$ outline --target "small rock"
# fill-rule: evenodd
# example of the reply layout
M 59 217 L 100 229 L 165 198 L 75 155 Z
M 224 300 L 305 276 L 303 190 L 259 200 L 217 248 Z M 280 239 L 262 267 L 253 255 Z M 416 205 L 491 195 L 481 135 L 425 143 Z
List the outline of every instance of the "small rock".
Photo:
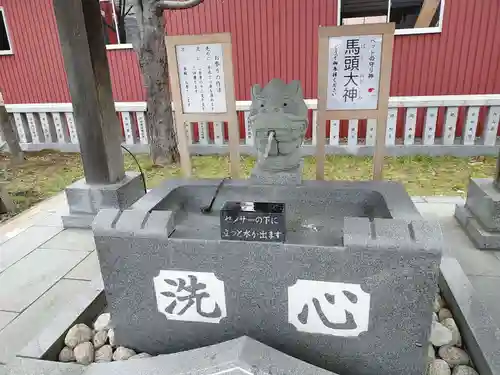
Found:
M 435 352 L 434 348 L 431 344 L 429 345 L 428 346 L 427 356 L 428 362 L 429 362 L 435 359 Z
M 79 344 L 91 340 L 92 336 L 92 331 L 87 325 L 83 324 L 77 324 L 70 329 L 67 334 L 64 341 L 66 346 L 73 349 Z
M 129 358 L 129 360 L 135 359 L 148 358 L 153 357 L 150 354 L 146 353 L 140 353 L 135 355 L 134 355 Z
M 444 326 L 449 329 L 452 333 L 452 341 L 448 344 L 453 345 L 460 347 L 462 346 L 462 342 L 461 335 L 454 319 L 452 318 L 446 318 L 440 323 Z
M 109 344 L 113 347 L 117 346 L 116 345 L 115 338 L 115 333 L 113 328 L 112 328 L 108 330 L 108 334 Z
M 98 349 L 107 343 L 108 335 L 107 331 L 103 330 L 102 331 L 98 331 L 94 336 L 93 340 L 94 348 L 96 349 Z
M 94 348 L 92 344 L 89 341 L 78 344 L 74 349 L 74 355 L 77 363 L 85 365 L 87 365 L 93 362 L 94 358 Z
M 431 328 L 430 341 L 434 346 L 438 347 L 451 344 L 453 340 L 453 335 L 450 329 L 449 329 L 439 322 L 433 321 Z
M 444 320 L 445 319 L 449 318 L 453 318 L 453 317 L 450 310 L 446 308 L 443 308 L 439 310 L 438 317 L 440 322 Z
M 76 360 L 72 349 L 66 346 L 61 350 L 61 352 L 59 353 L 59 357 L 58 357 L 60 362 L 73 362 Z
M 113 357 L 113 351 L 111 346 L 109 345 L 105 345 L 95 351 L 95 362 L 99 363 L 100 362 L 111 362 Z
M 120 346 L 120 347 L 117 348 L 113 354 L 113 359 L 114 361 L 127 360 L 131 357 L 135 355 L 136 355 L 135 351 L 131 349 Z
M 452 368 L 458 365 L 466 365 L 469 363 L 470 359 L 467 353 L 463 350 L 453 346 L 447 345 L 441 347 L 438 351 L 438 355 L 449 364 L 451 368 Z
M 96 320 L 94 324 L 94 329 L 97 331 L 108 330 L 110 327 L 111 318 L 110 313 L 102 313 Z
M 427 371 L 427 375 L 451 375 L 451 370 L 447 363 L 443 360 L 441 359 L 435 359 L 428 364 Z
M 479 375 L 478 372 L 469 366 L 461 365 L 457 366 L 453 369 L 452 375 Z
M 433 311 L 436 313 L 438 313 L 440 309 L 444 307 L 444 302 L 440 295 L 438 294 L 437 293 L 433 302 Z

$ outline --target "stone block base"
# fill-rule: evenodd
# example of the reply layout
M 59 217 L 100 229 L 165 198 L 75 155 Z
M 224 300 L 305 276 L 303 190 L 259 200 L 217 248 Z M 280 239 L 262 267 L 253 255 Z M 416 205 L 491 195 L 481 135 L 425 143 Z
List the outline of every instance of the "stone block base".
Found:
M 115 208 L 123 210 L 129 207 L 145 194 L 143 180 L 140 174 L 136 172 L 126 172 L 125 178 L 121 181 L 115 184 L 103 185 L 87 185 L 84 179 L 78 181 L 67 187 L 65 191 L 69 207 L 70 215 L 61 217 L 65 228 L 81 228 L 90 229 L 95 215 L 103 208 Z
M 493 232 L 500 232 L 500 191 L 494 186 L 493 179 L 480 178 L 482 179 L 470 179 L 467 193 L 466 206 L 479 223 L 485 230 Z
M 456 205 L 455 213 L 455 217 L 473 243 L 478 249 L 485 250 L 500 250 L 500 232 L 491 232 L 481 226 L 480 222 L 477 219 L 467 207 L 466 205 Z
M 478 249 L 487 250 L 500 250 L 500 193 L 494 185 L 492 179 L 480 178 L 482 179 L 470 179 L 465 205 L 456 205 L 455 217 L 466 233 Z
M 258 166 L 254 168 L 249 179 L 253 182 L 257 184 L 262 184 L 295 185 L 301 184 L 302 182 L 303 160 L 297 168 L 288 171 L 280 172 L 276 172 L 262 171 Z

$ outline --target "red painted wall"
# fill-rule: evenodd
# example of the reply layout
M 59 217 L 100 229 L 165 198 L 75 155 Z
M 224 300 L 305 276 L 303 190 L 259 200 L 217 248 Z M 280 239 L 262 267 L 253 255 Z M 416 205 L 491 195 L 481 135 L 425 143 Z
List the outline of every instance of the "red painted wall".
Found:
M 168 34 L 193 34 L 217 32 L 231 32 L 233 37 L 233 59 L 235 67 L 236 95 L 239 100 L 249 99 L 249 87 L 255 83 L 265 83 L 273 77 L 301 80 L 306 98 L 316 98 L 317 50 L 317 30 L 319 25 L 335 25 L 337 17 L 337 5 L 335 0 L 207 0 L 201 5 L 190 10 L 171 11 L 166 14 Z M 496 0 L 446 0 L 443 32 L 439 34 L 396 36 L 395 41 L 391 96 L 500 93 L 500 3 Z M 69 102 L 69 96 L 51 0 L 0 0 L 0 6 L 4 7 L 15 55 L 0 57 L 0 87 L 7 103 Z M 139 70 L 135 53 L 130 50 L 108 50 L 115 101 L 138 101 L 144 99 Z
M 0 5 L 4 10 L 14 53 L 13 55 L 0 55 L 0 89 L 4 93 L 5 103 L 66 103 L 71 101 L 67 86 L 67 82 L 51 0 L 0 0 Z M 136 56 L 131 50 L 108 51 L 108 56 L 113 86 L 114 99 L 118 101 L 141 101 L 144 97 L 141 78 Z

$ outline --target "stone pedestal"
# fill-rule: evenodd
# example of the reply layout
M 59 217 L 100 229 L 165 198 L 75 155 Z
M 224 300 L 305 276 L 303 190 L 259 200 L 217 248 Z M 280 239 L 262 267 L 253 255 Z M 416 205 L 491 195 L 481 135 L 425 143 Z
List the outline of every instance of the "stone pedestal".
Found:
M 105 208 L 115 208 L 121 210 L 128 208 L 141 197 L 145 194 L 143 180 L 140 174 L 136 172 L 126 172 L 125 178 L 119 182 L 114 184 L 87 184 L 84 179 L 78 181 L 69 186 L 65 190 L 70 212 L 71 215 L 62 217 L 64 228 L 83 228 L 90 229 L 93 219 L 100 209 Z
M 288 171 L 278 172 L 274 172 L 262 171 L 258 166 L 254 168 L 252 172 L 250 177 L 250 181 L 257 184 L 267 184 L 290 185 L 297 185 L 302 183 L 303 160 L 297 168 Z
M 466 202 L 465 205 L 457 205 L 455 212 L 455 217 L 477 248 L 485 250 L 500 250 L 500 191 L 495 187 L 493 179 L 485 179 L 471 179 L 469 184 Z

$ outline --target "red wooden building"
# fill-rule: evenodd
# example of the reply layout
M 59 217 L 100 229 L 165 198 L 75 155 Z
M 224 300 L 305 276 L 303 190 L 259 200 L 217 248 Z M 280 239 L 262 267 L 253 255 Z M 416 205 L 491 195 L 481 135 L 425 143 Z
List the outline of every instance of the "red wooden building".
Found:
M 423 0 L 308 0 L 205 0 L 204 4 L 192 9 L 166 12 L 167 34 L 192 34 L 222 32 L 232 32 L 235 70 L 236 96 L 239 101 L 249 99 L 249 87 L 255 83 L 265 83 L 273 77 L 301 80 L 306 98 L 316 98 L 316 90 L 318 27 L 322 25 L 337 25 L 342 18 L 353 17 L 383 16 L 399 23 L 394 50 L 391 96 L 409 96 L 500 93 L 500 2 L 496 0 L 442 0 L 431 28 L 414 29 L 413 9 Z M 0 88 L 3 92 L 6 103 L 57 103 L 70 101 L 51 0 L 0 0 L 0 42 Z M 108 51 L 115 101 L 143 101 L 144 97 L 136 56 L 130 44 L 111 44 Z M 109 23 L 113 21 L 109 14 L 109 4 L 103 3 L 103 10 Z M 118 41 L 111 31 L 108 40 L 112 43 Z
M 203 4 L 191 9 L 165 12 L 168 35 L 230 32 L 232 36 L 236 100 L 249 100 L 251 84 L 264 84 L 276 76 L 285 80 L 300 79 L 306 99 L 315 99 L 317 95 L 317 52 L 319 27 L 352 23 L 395 22 L 397 26 L 394 47 L 391 87 L 392 108 L 389 114 L 387 144 L 424 145 L 444 144 L 449 147 L 461 141 L 470 154 L 493 153 L 499 132 L 500 86 L 500 0 L 205 0 Z M 77 141 L 70 110 L 70 100 L 52 4 L 52 0 L 0 0 L 0 89 L 15 118 L 18 132 L 26 144 L 25 149 L 41 149 L 41 144 L 65 150 L 68 142 L 75 146 Z M 115 101 L 121 103 L 120 110 L 124 134 L 132 134 L 126 144 L 147 144 L 147 134 L 142 130 L 145 106 L 141 76 L 136 55 L 132 48 L 134 23 L 129 0 L 100 0 Z M 361 119 L 354 127 L 342 120 L 338 129 L 328 127 L 327 134 L 333 147 L 339 142 L 331 134 L 336 134 L 343 139 L 360 138 L 367 146 L 371 127 Z M 60 118 L 64 119 L 57 145 L 40 135 L 45 124 L 49 134 Z M 436 12 L 424 27 L 416 27 L 424 4 L 434 3 Z M 208 143 L 227 137 L 218 125 L 210 123 L 207 129 Z M 240 137 L 248 137 L 244 114 L 240 111 Z M 193 124 L 193 143 L 205 146 L 199 136 L 199 125 Z M 443 153 L 463 155 L 462 151 L 448 147 Z M 315 137 L 312 126 L 308 129 L 307 137 Z M 117 27 L 123 16 L 125 28 Z M 313 123 L 314 115 L 312 110 L 309 117 Z

